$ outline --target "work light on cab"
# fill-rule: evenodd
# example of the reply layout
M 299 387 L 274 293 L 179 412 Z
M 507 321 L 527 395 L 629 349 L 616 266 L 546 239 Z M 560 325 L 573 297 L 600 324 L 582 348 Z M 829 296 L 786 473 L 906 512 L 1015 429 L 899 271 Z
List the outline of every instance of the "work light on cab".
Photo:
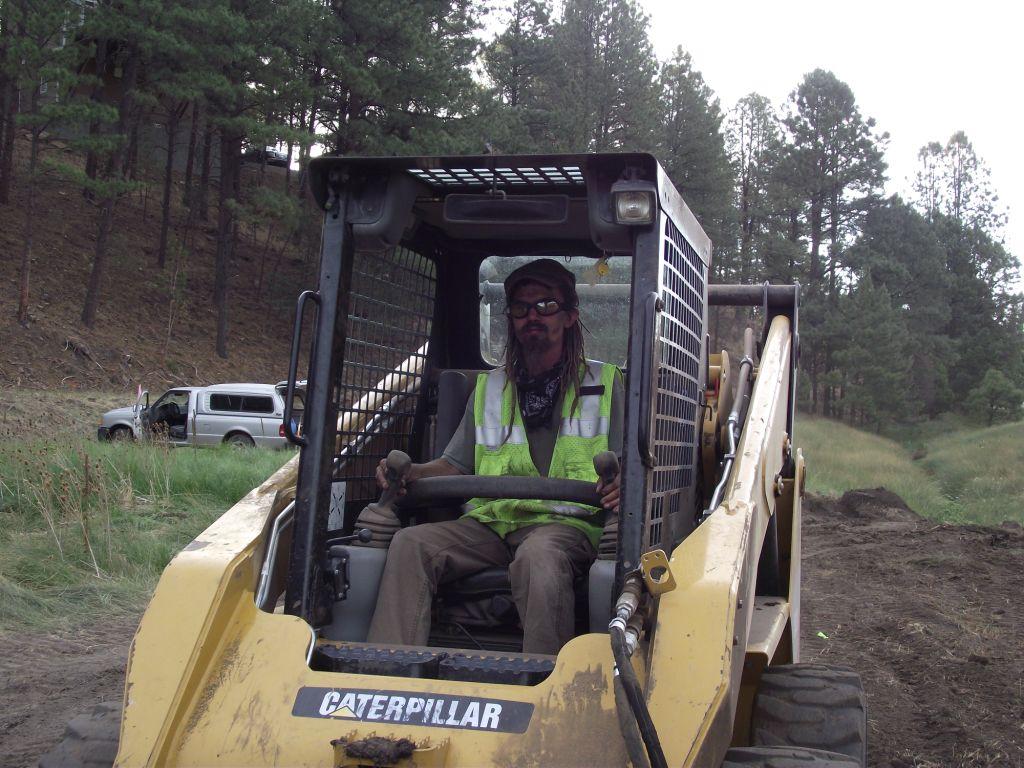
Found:
M 614 202 L 615 220 L 617 224 L 628 225 L 642 225 L 651 224 L 654 219 L 654 186 L 648 183 L 629 180 L 620 180 L 612 185 L 611 190 Z

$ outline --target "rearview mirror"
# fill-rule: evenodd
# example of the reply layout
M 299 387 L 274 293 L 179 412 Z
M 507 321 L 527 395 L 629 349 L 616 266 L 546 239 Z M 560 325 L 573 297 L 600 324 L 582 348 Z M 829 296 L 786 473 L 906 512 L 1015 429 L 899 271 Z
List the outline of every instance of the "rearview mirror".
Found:
M 444 220 L 450 223 L 499 224 L 507 223 L 562 224 L 567 221 L 569 199 L 567 195 L 516 195 L 512 196 L 481 194 L 450 194 L 444 200 Z

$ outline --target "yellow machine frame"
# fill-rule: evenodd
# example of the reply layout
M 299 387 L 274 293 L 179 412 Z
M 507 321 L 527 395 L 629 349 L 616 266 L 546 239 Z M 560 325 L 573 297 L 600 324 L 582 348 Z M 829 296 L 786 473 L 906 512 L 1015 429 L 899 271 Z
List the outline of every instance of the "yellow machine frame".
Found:
M 494 685 L 313 671 L 307 662 L 316 639 L 308 624 L 294 616 L 258 610 L 254 598 L 271 522 L 289 500 L 297 469 L 297 456 L 217 520 L 174 558 L 163 575 L 131 645 L 116 766 L 302 765 L 331 767 L 356 764 L 331 742 L 374 734 L 415 740 L 418 752 L 395 765 L 624 765 L 627 761 L 612 692 L 612 656 L 606 634 L 588 634 L 574 638 L 559 652 L 553 674 L 536 686 Z M 799 659 L 800 512 L 804 467 L 802 455 L 795 451 L 795 477 L 781 477 L 792 448 L 786 432 L 793 338 L 788 317 L 773 318 L 764 343 L 733 469 L 720 507 L 670 554 L 670 568 L 677 587 L 658 598 L 652 641 L 642 640 L 632 660 L 669 765 L 718 766 L 729 746 L 749 743 L 750 711 L 757 682 L 765 666 Z M 453 727 L 361 722 L 336 713 L 317 718 L 292 715 L 298 689 L 340 687 L 429 698 L 467 696 L 533 704 L 534 713 L 524 733 L 497 733 Z M 785 598 L 755 596 L 757 567 L 769 520 L 776 516 Z

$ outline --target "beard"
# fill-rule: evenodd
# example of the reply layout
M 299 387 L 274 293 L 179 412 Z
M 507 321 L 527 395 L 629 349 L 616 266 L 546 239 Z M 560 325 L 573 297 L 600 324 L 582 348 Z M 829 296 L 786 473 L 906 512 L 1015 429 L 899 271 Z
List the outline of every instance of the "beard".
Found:
M 529 355 L 543 354 L 550 350 L 553 346 L 553 342 L 543 326 L 525 326 L 522 335 L 519 339 L 520 344 L 524 354 Z M 530 329 L 540 328 L 545 331 L 543 334 L 537 334 L 529 333 Z
M 521 347 L 526 355 L 533 355 L 545 353 L 551 349 L 553 345 L 552 339 L 546 337 L 530 337 L 521 343 Z

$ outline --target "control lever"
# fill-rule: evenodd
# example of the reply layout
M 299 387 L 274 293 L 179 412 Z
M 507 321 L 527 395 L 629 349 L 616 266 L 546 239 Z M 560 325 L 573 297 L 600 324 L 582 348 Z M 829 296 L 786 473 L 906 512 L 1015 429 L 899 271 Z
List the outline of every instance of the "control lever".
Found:
M 412 462 L 407 453 L 397 450 L 391 450 L 386 460 L 385 475 L 388 485 L 377 502 L 368 504 L 359 515 L 356 522 L 356 527 L 368 529 L 371 534 L 370 540 L 359 539 L 370 547 L 387 548 L 394 535 L 401 527 L 400 521 L 394 511 L 394 506 L 400 491 L 408 475 Z
M 355 542 L 366 543 L 370 542 L 372 538 L 372 531 L 367 528 L 359 528 L 350 535 L 331 538 L 325 543 L 328 547 L 347 544 Z
M 378 507 L 382 507 L 391 510 L 412 464 L 410 457 L 405 452 L 398 450 L 393 450 L 387 455 L 385 475 L 389 487 L 383 491 L 380 498 L 376 503 Z
M 619 473 L 620 468 L 618 459 L 614 452 L 610 451 L 603 451 L 595 456 L 593 460 L 595 471 L 604 484 L 610 484 Z
M 598 546 L 598 559 L 615 559 L 618 540 L 618 513 L 606 510 L 605 522 Z M 604 485 L 609 484 L 614 481 L 620 470 L 619 460 L 612 451 L 604 451 L 594 456 L 594 467 L 596 472 Z

